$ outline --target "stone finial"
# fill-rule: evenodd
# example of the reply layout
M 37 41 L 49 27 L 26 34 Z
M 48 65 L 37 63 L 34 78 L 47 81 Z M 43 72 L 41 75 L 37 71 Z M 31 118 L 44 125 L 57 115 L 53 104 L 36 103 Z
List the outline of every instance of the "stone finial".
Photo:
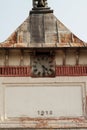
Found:
M 47 7 L 47 0 L 33 0 L 33 6 L 34 8 L 41 7 Z

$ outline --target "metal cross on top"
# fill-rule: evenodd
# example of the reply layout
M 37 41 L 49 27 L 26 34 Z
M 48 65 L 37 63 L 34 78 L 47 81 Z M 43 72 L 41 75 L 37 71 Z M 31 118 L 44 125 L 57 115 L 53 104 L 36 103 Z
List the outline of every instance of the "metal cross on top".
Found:
M 33 0 L 33 6 L 34 8 L 41 7 L 47 7 L 47 0 Z

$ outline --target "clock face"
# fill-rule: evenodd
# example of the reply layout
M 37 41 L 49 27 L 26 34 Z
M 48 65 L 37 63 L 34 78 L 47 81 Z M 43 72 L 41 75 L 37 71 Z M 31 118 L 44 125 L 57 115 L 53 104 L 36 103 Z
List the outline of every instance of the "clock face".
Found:
M 52 56 L 42 55 L 41 55 L 34 57 L 32 60 L 32 76 L 37 77 L 51 77 L 55 76 L 55 64 L 54 57 Z

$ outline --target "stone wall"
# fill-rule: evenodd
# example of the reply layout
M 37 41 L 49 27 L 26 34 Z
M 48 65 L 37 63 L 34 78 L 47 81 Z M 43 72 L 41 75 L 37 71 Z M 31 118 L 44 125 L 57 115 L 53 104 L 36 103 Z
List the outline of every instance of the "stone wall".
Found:
M 30 52 L 30 50 L 25 49 L 19 50 L 21 49 L 8 49 L 10 50 L 6 49 L 7 50 L 3 49 L 5 50 L 0 50 L 0 66 L 30 66 L 30 58 L 33 54 L 34 53 Z M 72 65 L 70 66 L 77 65 L 87 65 L 87 50 L 85 49 L 81 49 L 78 51 L 75 49 L 70 49 L 62 50 L 64 49 L 60 49 L 56 51 L 55 50 L 54 56 L 55 54 L 56 65 Z

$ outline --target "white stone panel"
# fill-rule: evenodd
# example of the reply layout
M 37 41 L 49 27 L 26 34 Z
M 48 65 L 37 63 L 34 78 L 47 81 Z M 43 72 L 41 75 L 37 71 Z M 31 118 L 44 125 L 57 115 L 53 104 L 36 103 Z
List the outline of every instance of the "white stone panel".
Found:
M 26 66 L 30 66 L 30 56 L 29 52 L 24 52 L 24 65 Z
M 66 52 L 66 65 L 76 65 L 76 52 L 74 51 L 70 51 Z
M 9 86 L 5 88 L 5 115 L 8 117 L 30 117 L 35 118 L 40 117 L 44 118 L 45 117 L 56 117 L 54 118 L 61 117 L 74 117 L 83 116 L 82 105 L 82 87 L 80 86 L 63 86 L 65 85 L 60 86 L 54 85 L 30 86 L 25 86 L 27 85 L 21 86 L 16 86 L 18 85 L 10 87 Z
M 4 66 L 5 64 L 5 51 L 3 50 L 4 51 L 0 51 L 0 66 Z
M 21 52 L 17 50 L 12 50 L 10 51 L 9 52 L 9 65 L 12 66 L 19 66 L 20 64 L 20 62 Z
M 63 65 L 63 52 L 62 51 L 58 51 L 56 54 L 55 58 L 56 60 L 56 65 Z
M 79 64 L 82 65 L 87 65 L 87 51 L 85 50 L 84 50 L 80 52 L 79 60 Z

